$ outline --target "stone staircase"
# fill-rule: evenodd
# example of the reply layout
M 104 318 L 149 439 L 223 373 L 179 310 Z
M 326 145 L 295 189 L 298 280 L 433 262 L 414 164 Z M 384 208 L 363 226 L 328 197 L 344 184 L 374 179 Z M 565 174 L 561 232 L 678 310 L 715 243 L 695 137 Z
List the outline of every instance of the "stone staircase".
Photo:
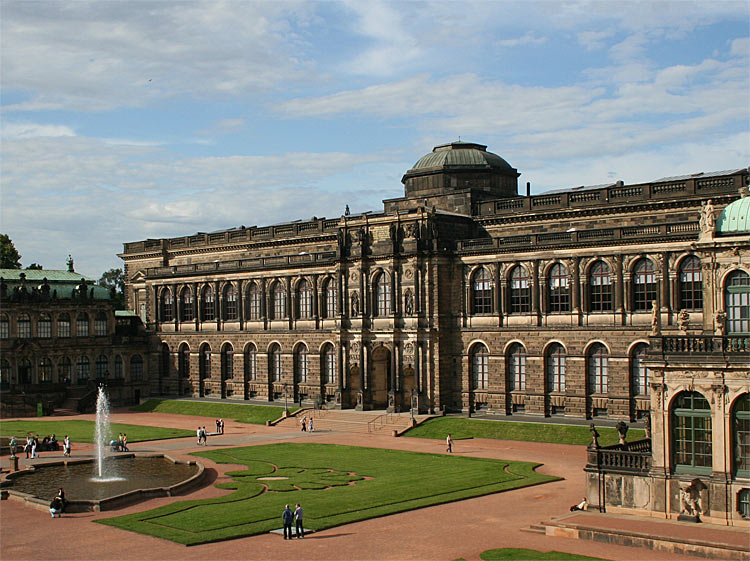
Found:
M 411 426 L 411 417 L 408 412 L 400 413 L 387 413 L 383 411 L 327 410 L 318 410 L 310 409 L 299 412 L 296 416 L 285 419 L 275 425 L 288 430 L 301 430 L 301 418 L 313 419 L 314 428 L 316 432 L 349 432 L 367 434 L 381 434 L 392 435 L 394 430 L 399 434 Z M 414 419 L 417 424 L 430 417 L 430 415 L 415 415 Z

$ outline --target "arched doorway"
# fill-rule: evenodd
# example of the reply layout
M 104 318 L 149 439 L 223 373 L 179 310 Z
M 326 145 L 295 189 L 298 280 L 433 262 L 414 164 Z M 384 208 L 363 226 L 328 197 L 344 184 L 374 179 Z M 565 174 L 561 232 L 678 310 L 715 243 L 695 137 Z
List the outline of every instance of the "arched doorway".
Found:
M 391 361 L 391 353 L 389 349 L 383 346 L 379 346 L 374 349 L 372 355 L 372 366 L 370 374 L 370 381 L 371 405 L 373 409 L 385 409 L 388 405 L 388 395 Z
M 204 344 L 200 347 L 199 356 L 199 396 L 202 397 L 206 396 L 205 380 L 211 376 L 211 349 L 208 344 Z

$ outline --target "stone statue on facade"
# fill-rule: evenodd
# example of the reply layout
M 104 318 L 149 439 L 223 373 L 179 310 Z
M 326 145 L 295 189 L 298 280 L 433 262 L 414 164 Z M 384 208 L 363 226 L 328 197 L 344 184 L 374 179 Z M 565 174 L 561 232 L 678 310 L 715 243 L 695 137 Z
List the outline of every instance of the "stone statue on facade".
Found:
M 715 315 L 715 323 L 716 329 L 715 327 L 716 334 L 721 335 L 719 336 L 724 336 L 726 332 L 726 313 L 722 311 L 718 311 Z
M 594 423 L 590 423 L 590 431 L 592 435 L 592 442 L 590 443 L 589 448 L 599 448 L 600 446 L 599 447 L 598 439 L 600 435 L 596 429 Z
M 684 309 L 680 310 L 677 316 L 677 322 L 679 330 L 683 333 L 687 333 L 689 326 L 690 317 L 688 311 Z
M 703 206 L 701 210 L 700 226 L 701 233 L 710 234 L 714 232 L 715 221 L 714 214 L 714 210 L 712 200 L 709 199 Z
M 623 445 L 626 444 L 626 437 L 628 430 L 628 426 L 625 422 L 621 420 L 616 425 L 616 429 L 618 433 L 619 437 L 619 444 Z
M 645 418 L 644 429 L 646 438 L 650 439 L 651 437 L 651 417 L 650 413 L 648 413 Z
M 355 290 L 351 297 L 351 315 L 354 317 L 358 316 L 360 307 L 359 298 L 358 294 Z
M 412 292 L 409 290 L 407 290 L 405 296 L 405 315 L 412 315 L 414 310 L 414 300 Z
M 660 313 L 657 300 L 652 300 L 652 326 L 651 335 L 657 336 L 660 335 L 661 329 L 661 322 Z
M 700 493 L 708 487 L 699 479 L 697 478 L 687 483 L 681 483 L 680 488 L 680 514 L 677 520 L 686 520 L 696 522 L 700 522 L 700 515 L 702 512 L 701 498 Z

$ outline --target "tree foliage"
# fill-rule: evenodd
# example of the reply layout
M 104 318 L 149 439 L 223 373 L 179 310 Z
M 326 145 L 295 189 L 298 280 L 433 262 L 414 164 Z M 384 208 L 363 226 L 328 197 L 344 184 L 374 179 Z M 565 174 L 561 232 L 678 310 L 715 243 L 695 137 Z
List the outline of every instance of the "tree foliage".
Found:
M 21 269 L 21 264 L 20 262 L 21 256 L 16 249 L 10 237 L 6 234 L 0 234 L 0 268 L 5 269 Z
M 119 268 L 114 268 L 103 273 L 98 282 L 99 285 L 109 289 L 112 296 L 115 300 L 117 309 L 124 309 L 125 304 L 124 291 L 125 278 L 123 270 Z
M 25 269 L 28 270 L 43 270 L 43 266 L 39 264 L 35 263 L 32 263 L 32 264 L 26 267 Z

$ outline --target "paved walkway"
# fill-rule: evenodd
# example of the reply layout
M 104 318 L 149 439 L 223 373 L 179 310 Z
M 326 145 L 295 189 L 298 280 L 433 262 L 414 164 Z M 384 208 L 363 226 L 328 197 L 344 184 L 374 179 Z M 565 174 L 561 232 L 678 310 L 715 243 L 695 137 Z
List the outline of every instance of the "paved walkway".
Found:
M 481 552 L 491 548 L 511 547 L 582 554 L 614 560 L 661 560 L 696 559 L 670 553 L 541 535 L 522 531 L 552 516 L 567 513 L 570 505 L 578 502 L 584 491 L 585 447 L 579 446 L 475 439 L 456 441 L 454 453 L 470 456 L 541 462 L 540 472 L 566 477 L 561 481 L 427 508 L 351 524 L 318 532 L 302 540 L 284 541 L 281 537 L 271 534 L 191 547 L 92 523 L 96 519 L 154 508 L 186 497 L 153 499 L 115 512 L 69 514 L 60 519 L 51 519 L 48 512 L 31 508 L 12 500 L 0 502 L 0 548 L 2 559 L 13 560 L 238 560 L 254 559 L 275 560 L 453 560 L 459 558 L 477 561 Z M 307 441 L 444 453 L 443 441 L 337 432 L 303 433 L 286 428 L 249 425 L 226 421 L 226 434 L 208 438 L 208 448 L 288 441 Z M 110 419 L 114 422 L 193 429 L 199 425 L 212 426 L 214 419 L 176 415 L 115 411 Z M 202 448 L 191 438 L 130 444 L 131 451 L 161 451 L 183 458 Z M 225 473 L 235 467 L 204 460 L 211 484 L 229 480 Z M 221 495 L 230 492 L 208 485 L 186 496 L 197 499 Z M 91 456 L 92 446 L 74 443 L 73 458 Z M 42 453 L 42 461 L 60 458 L 59 453 Z M 82 415 L 77 418 L 93 420 L 93 415 Z M 1 465 L 7 469 L 8 459 L 4 456 Z

